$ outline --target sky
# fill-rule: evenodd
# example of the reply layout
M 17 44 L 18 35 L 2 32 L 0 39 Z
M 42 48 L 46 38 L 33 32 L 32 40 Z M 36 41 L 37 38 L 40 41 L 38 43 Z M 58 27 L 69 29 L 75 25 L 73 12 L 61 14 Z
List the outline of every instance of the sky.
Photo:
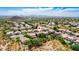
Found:
M 54 16 L 59 17 L 79 17 L 79 7 L 0 7 L 0 16 L 34 16 L 32 15 L 36 16 L 40 15 L 41 16 L 51 16 L 56 17 Z

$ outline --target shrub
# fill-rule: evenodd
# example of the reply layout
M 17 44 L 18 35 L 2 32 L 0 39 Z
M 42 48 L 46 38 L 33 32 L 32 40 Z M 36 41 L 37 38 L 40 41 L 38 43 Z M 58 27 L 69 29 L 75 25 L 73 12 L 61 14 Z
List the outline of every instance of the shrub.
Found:
M 20 42 L 20 37 L 17 37 L 16 40 L 16 42 Z
M 54 39 L 58 38 L 57 37 L 57 35 L 55 34 L 51 34 L 53 35 L 49 35 Z
M 58 36 L 59 41 L 63 44 L 67 44 L 66 43 L 64 38 L 60 36 L 59 38 Z
M 32 41 L 30 41 L 32 40 L 28 41 L 27 45 L 28 43 L 28 48 L 31 49 L 33 45 L 32 46 Z
M 27 44 L 29 49 L 31 49 L 33 46 L 38 47 L 36 46 L 41 46 L 42 44 L 42 42 L 37 38 L 35 39 L 30 39 Z
M 41 33 L 36 36 L 39 38 L 46 38 L 46 35 L 42 33 Z
M 33 44 L 34 46 L 38 46 L 42 45 L 42 42 L 40 40 L 36 39 L 33 40 Z
M 79 44 L 75 43 L 74 42 L 71 46 L 72 49 L 76 51 L 79 51 Z
M 54 26 L 53 29 L 56 31 L 60 31 L 58 29 L 59 27 L 58 26 Z
M 47 38 L 38 38 L 39 41 L 43 43 L 45 43 L 47 40 Z
M 66 44 L 69 44 L 70 46 L 71 43 L 72 42 L 68 40 L 64 40 Z

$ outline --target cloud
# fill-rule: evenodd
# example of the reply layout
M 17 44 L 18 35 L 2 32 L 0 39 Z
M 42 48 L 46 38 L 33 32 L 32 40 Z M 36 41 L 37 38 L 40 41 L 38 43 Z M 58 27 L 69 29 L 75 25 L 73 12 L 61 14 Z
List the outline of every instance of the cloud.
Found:
M 2 14 L 7 15 L 42 15 L 47 13 L 51 10 L 52 12 L 52 8 L 25 8 L 18 10 L 14 10 L 2 11 L 0 12 L 1 16 Z
M 13 16 L 17 15 L 21 16 L 22 14 L 22 16 L 35 15 L 43 15 L 50 16 L 54 16 L 67 17 L 79 17 L 79 8 L 69 8 L 63 7 L 65 8 L 61 7 L 59 7 L 53 8 L 55 7 L 42 8 L 38 7 L 40 8 L 23 8 L 19 9 L 15 10 L 17 9 L 9 10 L 5 11 L 7 10 L 4 11 L 0 11 L 0 15 L 4 15 L 8 16 L 9 15 Z

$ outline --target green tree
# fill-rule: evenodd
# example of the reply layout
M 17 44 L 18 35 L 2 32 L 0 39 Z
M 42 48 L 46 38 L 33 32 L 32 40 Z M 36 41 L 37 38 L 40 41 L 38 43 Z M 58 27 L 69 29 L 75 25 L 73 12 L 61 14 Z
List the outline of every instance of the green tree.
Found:
M 20 37 L 17 37 L 16 40 L 16 42 L 20 42 Z
M 79 44 L 77 43 L 73 43 L 71 46 L 72 49 L 76 51 L 79 51 Z
M 36 35 L 38 36 L 36 37 L 41 38 L 46 38 L 46 35 L 42 33 Z

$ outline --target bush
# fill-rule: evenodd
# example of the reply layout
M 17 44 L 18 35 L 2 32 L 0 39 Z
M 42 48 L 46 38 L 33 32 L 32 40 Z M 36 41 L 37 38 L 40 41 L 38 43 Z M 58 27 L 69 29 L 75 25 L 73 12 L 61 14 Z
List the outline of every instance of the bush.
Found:
M 58 26 L 54 26 L 53 28 L 55 31 L 59 31 L 58 28 Z
M 35 39 L 30 39 L 27 44 L 29 49 L 31 49 L 33 46 L 38 47 L 36 46 L 41 46 L 42 44 L 42 42 L 37 38 Z
M 29 49 L 30 49 L 34 46 L 37 47 L 43 45 L 41 44 L 47 41 L 47 39 L 45 38 L 37 38 L 33 39 L 30 39 L 27 43 Z
M 47 38 L 38 38 L 39 41 L 43 43 L 45 43 L 47 40 Z
M 36 37 L 41 38 L 46 38 L 46 35 L 42 33 L 36 35 L 38 36 Z
M 76 51 L 79 51 L 79 44 L 75 43 L 74 42 L 71 46 L 72 49 Z
M 72 42 L 68 40 L 64 40 L 66 44 L 70 45 L 71 43 Z
M 36 39 L 34 41 L 33 39 L 33 44 L 34 46 L 38 46 L 42 45 L 42 42 L 40 40 Z
M 66 44 L 65 39 L 62 37 L 58 37 L 59 40 L 62 44 Z
M 20 37 L 17 37 L 16 40 L 16 42 L 20 42 Z
M 28 43 L 28 48 L 31 49 L 33 45 L 32 46 L 32 41 L 30 41 L 32 40 L 28 41 L 27 45 Z
M 58 38 L 57 37 L 57 35 L 55 34 L 51 34 L 53 35 L 49 35 L 54 39 Z

